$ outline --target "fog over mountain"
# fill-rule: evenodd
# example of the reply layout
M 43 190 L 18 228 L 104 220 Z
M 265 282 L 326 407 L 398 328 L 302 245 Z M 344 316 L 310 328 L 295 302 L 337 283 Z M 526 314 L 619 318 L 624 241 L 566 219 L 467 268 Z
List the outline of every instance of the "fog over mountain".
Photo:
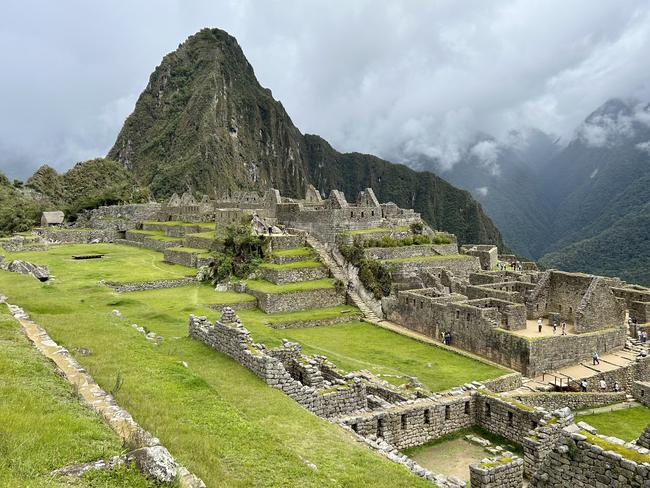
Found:
M 172 51 L 180 41 L 205 26 L 222 27 L 237 38 L 262 84 L 271 88 L 303 132 L 323 134 L 338 150 L 367 152 L 416 166 L 433 159 L 443 169 L 458 163 L 467 151 L 496 178 L 498 147 L 514 147 L 539 129 L 566 144 L 581 121 L 606 100 L 615 97 L 649 99 L 650 89 L 646 59 L 650 59 L 650 4 L 642 0 L 618 1 L 531 2 L 526 0 L 498 2 L 468 1 L 409 2 L 345 1 L 198 1 L 188 4 L 179 0 L 92 3 L 79 1 L 58 2 L 11 0 L 3 3 L 0 18 L 0 60 L 4 75 L 0 79 L 0 169 L 12 177 L 25 178 L 44 162 L 63 170 L 77 161 L 106 154 L 150 73 L 164 53 Z M 602 132 L 585 130 L 582 136 L 597 144 L 604 143 Z

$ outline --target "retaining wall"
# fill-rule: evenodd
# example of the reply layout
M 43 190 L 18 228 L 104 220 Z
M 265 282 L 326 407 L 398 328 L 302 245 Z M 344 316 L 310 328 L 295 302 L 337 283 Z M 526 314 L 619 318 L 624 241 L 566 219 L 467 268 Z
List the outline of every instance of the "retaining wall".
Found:
M 319 280 L 328 277 L 329 271 L 323 266 L 281 269 L 270 267 L 265 267 L 263 266 L 259 268 L 260 275 L 266 280 L 276 284 L 283 284 L 306 281 Z
M 245 292 L 258 298 L 258 306 L 266 313 L 288 312 L 308 310 L 309 309 L 331 307 L 345 304 L 345 295 L 341 294 L 334 288 L 329 288 L 282 293 L 268 293 L 251 289 L 247 287 Z
M 497 458 L 491 459 L 486 463 L 478 463 L 470 465 L 470 484 L 471 488 L 521 488 L 523 485 L 523 460 L 515 456 L 507 458 Z

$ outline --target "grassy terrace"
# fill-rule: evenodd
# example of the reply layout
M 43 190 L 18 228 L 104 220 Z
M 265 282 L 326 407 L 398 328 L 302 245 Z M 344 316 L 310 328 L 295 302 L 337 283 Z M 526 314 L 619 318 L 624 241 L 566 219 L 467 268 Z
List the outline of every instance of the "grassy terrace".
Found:
M 219 295 L 207 286 L 197 286 L 119 294 L 96 283 L 102 279 L 117 281 L 154 279 L 185 276 L 191 269 L 161 263 L 161 254 L 150 250 L 116 245 L 53 246 L 50 251 L 16 253 L 16 257 L 47 265 L 56 279 L 43 284 L 31 277 L 0 271 L 0 292 L 10 296 L 10 301 L 24 307 L 36 321 L 45 327 L 54 339 L 72 351 L 77 347 L 90 348 L 92 355 L 76 357 L 104 389 L 112 390 L 119 372 L 125 382 L 115 397 L 144 427 L 156 435 L 183 464 L 203 478 L 207 485 L 240 487 L 267 486 L 335 487 L 348 486 L 423 487 L 430 485 L 358 443 L 346 432 L 308 412 L 278 390 L 270 388 L 245 368 L 202 344 L 187 337 L 187 317 L 189 313 L 207 315 L 213 320 L 219 314 L 203 305 L 215 302 Z M 402 337 L 412 347 L 400 349 L 401 358 L 391 355 L 392 348 L 365 352 L 358 361 L 368 363 L 369 355 L 376 354 L 376 362 L 410 361 L 410 348 L 425 347 Z M 341 335 L 324 340 L 309 337 L 305 329 L 306 347 L 324 353 L 330 339 L 334 348 L 348 337 L 347 329 L 338 329 Z M 134 322 L 163 336 L 165 340 L 159 347 L 147 341 L 131 327 Z M 0 438 L 1 462 L 26 463 L 24 458 L 7 457 L 5 435 Z M 70 255 L 106 252 L 106 257 L 100 260 L 72 261 Z M 74 432 L 71 449 L 91 449 L 78 432 Z M 419 358 L 408 369 L 412 375 L 425 368 Z M 251 319 L 265 314 L 250 315 L 251 328 L 271 329 Z M 377 342 L 363 338 L 352 348 L 363 351 L 363 344 Z M 465 364 L 464 368 L 475 378 L 475 364 Z M 32 423 L 36 432 L 44 430 L 42 421 Z M 113 308 L 122 311 L 123 320 L 111 315 Z M 139 486 L 125 482 L 98 486 Z M 39 443 L 34 451 L 42 452 L 49 447 Z M 66 455 L 63 435 L 62 448 L 57 455 Z M 316 471 L 306 465 L 307 461 L 317 465 Z M 278 337 L 287 336 L 287 330 L 278 332 Z M 3 435 L 9 422 L 2 422 Z M 189 368 L 182 367 L 181 361 L 188 362 Z M 428 348 L 435 356 L 439 350 Z
M 217 235 L 216 231 L 215 230 L 211 230 L 209 231 L 201 232 L 197 233 L 187 234 L 188 237 L 199 237 L 203 238 L 216 239 Z
M 398 232 L 404 232 L 410 230 L 410 226 L 399 226 L 391 228 L 384 228 L 380 227 L 363 229 L 355 230 L 350 230 L 342 232 L 341 235 L 350 236 L 357 236 L 367 234 L 379 233 Z
M 284 270 L 302 268 L 308 268 L 323 267 L 322 263 L 318 261 L 308 260 L 303 261 L 299 261 L 288 263 L 282 264 L 268 263 L 264 263 L 260 266 L 263 268 L 279 270 Z
M 164 235 L 164 231 L 142 230 L 138 229 L 138 230 L 134 229 L 127 231 L 134 234 L 138 234 L 150 236 L 155 236 L 157 235 L 162 236 Z
M 599 413 L 588 415 L 576 415 L 576 422 L 580 421 L 584 421 L 596 428 L 599 434 L 618 437 L 626 441 L 631 441 L 639 437 L 641 433 L 650 422 L 650 408 L 643 406 L 631 408 Z
M 392 263 L 400 263 L 423 262 L 437 261 L 454 260 L 467 260 L 474 259 L 474 257 L 466 255 L 458 254 L 451 254 L 449 255 L 439 255 L 421 256 L 417 256 L 401 258 L 396 258 L 381 260 L 381 262 L 389 264 Z
M 0 450 L 0 486 L 23 487 L 87 487 L 91 486 L 112 487 L 146 487 L 151 486 L 132 465 L 107 473 L 88 473 L 79 479 L 60 478 L 48 474 L 53 470 L 69 464 L 92 461 L 102 458 L 123 454 L 122 442 L 90 409 L 80 403 L 71 386 L 56 373 L 54 366 L 40 355 L 23 334 L 19 324 L 10 317 L 5 306 L 0 306 L 0 369 L 2 376 L 0 383 Z
M 308 247 L 300 247 L 296 248 L 286 249 L 273 250 L 272 255 L 285 257 L 286 256 L 292 257 L 295 256 L 312 256 L 314 253 L 312 249 Z
M 272 283 L 265 280 L 247 280 L 246 283 L 251 290 L 258 291 L 265 293 L 279 294 L 320 289 L 327 289 L 334 288 L 334 279 L 322 279 L 318 280 L 308 281 L 278 285 Z

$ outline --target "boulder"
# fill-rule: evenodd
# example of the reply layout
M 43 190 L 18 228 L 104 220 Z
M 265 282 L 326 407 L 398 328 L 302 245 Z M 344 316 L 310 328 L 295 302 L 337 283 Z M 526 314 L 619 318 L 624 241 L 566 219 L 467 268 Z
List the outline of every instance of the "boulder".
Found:
M 140 470 L 148 477 L 156 481 L 165 483 L 173 481 L 177 475 L 177 466 L 173 458 L 167 449 L 163 446 L 157 445 L 158 446 L 147 447 L 138 449 L 130 453 Z

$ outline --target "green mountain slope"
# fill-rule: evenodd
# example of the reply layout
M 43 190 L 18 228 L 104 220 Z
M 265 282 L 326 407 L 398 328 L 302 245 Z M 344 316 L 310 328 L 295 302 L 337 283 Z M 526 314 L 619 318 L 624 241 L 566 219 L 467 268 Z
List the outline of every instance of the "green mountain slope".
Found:
M 108 157 L 119 161 L 160 199 L 189 188 L 211 195 L 234 189 L 257 189 L 278 188 L 285 196 L 302 197 L 308 184 L 313 182 L 324 194 L 335 188 L 343 189 L 349 198 L 360 190 L 371 185 L 382 200 L 391 200 L 400 205 L 416 208 L 432 225 L 457 234 L 462 242 L 492 242 L 504 246 L 499 232 L 470 194 L 452 186 L 430 173 L 419 173 L 374 157 L 355 153 L 340 154 L 318 136 L 303 136 L 293 124 L 280 102 L 274 100 L 270 91 L 260 86 L 251 67 L 235 39 L 219 29 L 203 29 L 166 56 L 152 74 L 132 113 L 127 119 Z

